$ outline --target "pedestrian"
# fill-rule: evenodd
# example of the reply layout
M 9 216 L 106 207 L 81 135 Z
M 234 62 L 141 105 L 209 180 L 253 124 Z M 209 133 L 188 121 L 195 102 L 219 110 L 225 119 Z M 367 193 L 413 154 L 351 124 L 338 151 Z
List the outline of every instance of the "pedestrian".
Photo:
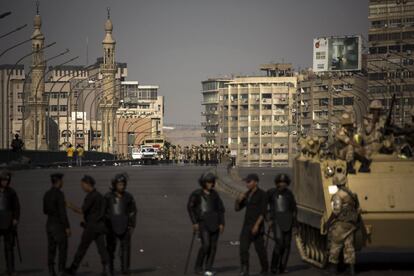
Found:
M 62 274 L 66 266 L 68 245 L 68 238 L 71 234 L 70 226 L 66 210 L 66 203 L 64 193 L 62 192 L 63 182 L 63 174 L 59 173 L 55 173 L 51 175 L 52 186 L 45 194 L 43 200 L 43 211 L 47 218 L 46 229 L 48 245 L 48 258 L 49 276 L 56 276 L 55 263 L 55 259 L 57 251 L 59 252 L 58 271 L 60 276 Z
M 106 237 L 107 247 L 110 259 L 109 268 L 112 274 L 114 270 L 114 265 L 115 253 L 117 245 L 118 239 L 120 243 L 120 257 L 121 271 L 123 275 L 129 275 L 130 271 L 131 242 L 131 238 L 135 228 L 137 211 L 136 204 L 133 195 L 126 191 L 127 185 L 127 174 L 117 174 L 113 179 L 111 183 L 111 191 L 105 195 L 106 205 L 106 216 L 108 229 L 108 233 Z
M 259 179 L 258 174 L 250 174 L 242 180 L 247 184 L 248 191 L 238 197 L 235 204 L 235 210 L 240 211 L 245 208 L 245 217 L 240 236 L 240 244 L 241 276 L 249 276 L 249 249 L 251 244 L 253 242 L 260 261 L 261 267 L 261 275 L 266 275 L 268 272 L 268 260 L 264 242 L 264 221 L 267 209 L 267 193 L 258 187 Z
M 68 167 L 72 167 L 73 159 L 74 154 L 75 150 L 71 144 L 69 143 L 66 150 L 67 156 Z
M 268 196 L 269 212 L 270 216 L 269 217 L 270 222 L 269 226 L 272 231 L 275 244 L 274 246 L 271 263 L 271 274 L 285 273 L 289 257 L 293 229 L 296 225 L 297 208 L 295 198 L 292 192 L 287 188 L 290 184 L 291 181 L 288 175 L 283 173 L 277 175 L 274 182 L 276 187 L 271 189 L 267 192 Z
M 5 260 L 6 265 L 7 275 L 12 276 L 16 275 L 15 268 L 14 250 L 15 242 L 15 237 L 17 234 L 17 228 L 20 216 L 20 207 L 18 195 L 14 189 L 10 187 L 11 179 L 11 173 L 7 171 L 2 171 L 0 174 L 0 238 L 3 237 L 4 244 Z
M 23 148 L 24 144 L 22 140 L 19 138 L 19 134 L 16 133 L 15 135 L 15 139 L 12 140 L 11 147 L 13 152 L 21 152 Z
M 78 143 L 76 150 L 76 160 L 77 166 L 81 167 L 82 166 L 82 162 L 84 155 L 85 152 L 83 146 L 82 146 L 79 144 Z
M 359 218 L 360 209 L 357 195 L 346 187 L 347 179 L 346 174 L 337 173 L 333 179 L 333 185 L 336 185 L 338 190 L 331 198 L 332 213 L 327 223 L 329 251 L 329 263 L 327 271 L 326 269 L 327 274 L 332 275 L 337 273 L 337 267 L 341 253 L 343 254 L 344 263 L 348 265 L 350 274 L 355 276 L 355 257 L 354 236 Z
M 202 175 L 199 180 L 200 189 L 195 190 L 190 196 L 187 206 L 188 212 L 193 226 L 193 232 L 199 234 L 201 242 L 201 246 L 198 253 L 195 268 L 195 272 L 198 274 L 204 273 L 205 276 L 214 275 L 213 270 L 213 266 L 216 253 L 219 236 L 224 230 L 225 222 L 224 217 L 225 209 L 222 201 L 219 195 L 214 188 L 216 181 L 216 177 L 212 172 L 207 172 Z
M 88 249 L 92 242 L 96 243 L 103 267 L 102 275 L 113 275 L 108 267 L 109 263 L 109 256 L 105 244 L 105 235 L 107 231 L 105 223 L 105 218 L 106 206 L 105 199 L 95 188 L 95 180 L 91 176 L 85 175 L 81 180 L 81 186 L 84 192 L 87 194 L 83 203 L 82 208 L 78 208 L 69 203 L 68 207 L 77 213 L 83 216 L 83 220 L 81 224 L 83 231 L 81 241 L 74 257 L 74 259 L 70 267 L 65 272 L 70 275 L 75 275 Z

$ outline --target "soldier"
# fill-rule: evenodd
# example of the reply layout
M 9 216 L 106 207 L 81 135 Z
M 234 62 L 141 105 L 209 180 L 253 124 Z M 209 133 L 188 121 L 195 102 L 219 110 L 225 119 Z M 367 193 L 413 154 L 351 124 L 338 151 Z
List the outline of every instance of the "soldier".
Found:
M 355 275 L 355 268 L 354 270 L 355 260 L 354 235 L 357 228 L 357 224 L 359 216 L 359 202 L 356 194 L 352 193 L 346 186 L 347 181 L 346 174 L 343 172 L 344 168 L 337 169 L 335 170 L 337 172 L 333 179 L 333 185 L 336 185 L 338 189 L 336 193 L 332 196 L 331 202 L 332 206 L 332 213 L 327 223 L 328 231 L 329 257 L 329 266 L 326 272 L 331 275 L 337 273 L 337 266 L 339 262 L 339 257 L 343 251 L 344 263 L 349 265 L 350 273 L 351 275 Z
M 374 130 L 375 135 L 379 138 L 381 145 L 379 150 L 381 153 L 390 154 L 394 152 L 394 138 L 391 132 L 388 131 L 390 126 L 386 124 L 387 119 L 382 115 L 384 108 L 380 100 L 373 100 L 370 104 L 369 108 L 369 112 L 372 116 L 372 120 L 374 125 Z
M 267 275 L 269 266 L 268 263 L 267 255 L 264 243 L 264 219 L 266 215 L 267 207 L 267 193 L 258 187 L 259 178 L 257 174 L 250 174 L 245 178 L 243 179 L 247 186 L 248 190 L 246 193 L 240 195 L 237 199 L 235 205 L 235 210 L 240 211 L 244 208 L 246 208 L 245 216 L 240 238 L 240 249 L 241 269 L 240 276 L 249 276 L 249 250 L 251 243 L 254 243 L 257 254 L 258 254 L 261 265 L 261 275 Z
M 23 141 L 19 138 L 19 134 L 16 133 L 15 136 L 15 140 L 14 138 L 11 144 L 11 147 L 13 152 L 21 152 L 23 148 L 24 144 Z
M 296 224 L 297 208 L 295 198 L 292 192 L 287 188 L 291 183 L 289 176 L 285 174 L 280 174 L 276 176 L 275 181 L 276 188 L 272 188 L 267 192 L 270 212 L 270 223 L 269 227 L 272 229 L 275 242 L 271 264 L 271 271 L 273 274 L 284 273 L 286 269 L 290 252 L 290 247 L 292 235 L 292 229 Z
M 364 116 L 363 123 L 363 127 L 362 136 L 361 134 L 362 141 L 361 143 L 366 157 L 370 159 L 371 159 L 372 154 L 379 152 L 382 142 L 381 144 L 381 139 L 382 135 L 380 131 L 376 127 L 375 119 L 373 114 L 368 114 Z
M 131 246 L 131 237 L 135 228 L 137 211 L 136 204 L 133 196 L 126 191 L 127 183 L 127 176 L 124 174 L 117 174 L 112 181 L 111 186 L 111 191 L 105 195 L 107 209 L 106 214 L 108 228 L 107 241 L 107 248 L 110 259 L 109 268 L 112 274 L 114 270 L 114 262 L 117 240 L 120 240 L 120 252 L 121 272 L 125 275 L 129 275 Z
M 86 254 L 89 247 L 92 242 L 96 243 L 103 267 L 102 275 L 114 275 L 108 268 L 110 259 L 105 245 L 105 235 L 107 231 L 105 224 L 105 220 L 106 204 L 105 199 L 95 188 L 95 181 L 91 176 L 85 175 L 81 180 L 81 186 L 85 193 L 87 193 L 83 203 L 82 208 L 78 208 L 68 203 L 68 207 L 77 213 L 83 216 L 83 221 L 80 225 L 84 228 L 79 246 L 73 260 L 72 264 L 65 272 L 70 275 L 75 275 L 80 265 L 82 260 Z
M 201 189 L 198 189 L 191 194 L 187 206 L 188 212 L 193 225 L 193 231 L 199 234 L 202 244 L 197 257 L 195 268 L 195 273 L 200 274 L 204 271 L 204 275 L 213 275 L 212 269 L 216 252 L 219 236 L 224 230 L 225 221 L 224 220 L 224 213 L 225 211 L 223 203 L 218 193 L 214 189 L 216 181 L 216 177 L 213 173 L 209 172 L 204 174 L 200 177 L 199 182 Z
M 347 113 L 343 113 L 340 120 L 341 126 L 337 131 L 335 136 L 336 142 L 335 153 L 336 157 L 347 162 L 347 173 L 354 174 L 356 173 L 354 166 L 354 152 L 353 141 L 354 123 L 351 114 Z
M 56 251 L 59 251 L 58 273 L 62 274 L 66 266 L 68 243 L 68 238 L 71 234 L 70 226 L 67 215 L 65 198 L 64 194 L 61 190 L 63 186 L 63 174 L 59 173 L 51 174 L 51 180 L 52 186 L 45 194 L 43 200 L 43 211 L 47 218 L 46 229 L 48 241 L 48 256 L 49 276 L 56 276 L 55 263 Z
M 12 276 L 16 275 L 15 270 L 14 248 L 15 240 L 15 236 L 17 232 L 17 227 L 20 217 L 20 208 L 19 199 L 14 189 L 10 187 L 11 177 L 11 173 L 7 171 L 2 171 L 0 174 L 0 238 L 3 236 L 5 257 L 6 263 L 7 275 Z

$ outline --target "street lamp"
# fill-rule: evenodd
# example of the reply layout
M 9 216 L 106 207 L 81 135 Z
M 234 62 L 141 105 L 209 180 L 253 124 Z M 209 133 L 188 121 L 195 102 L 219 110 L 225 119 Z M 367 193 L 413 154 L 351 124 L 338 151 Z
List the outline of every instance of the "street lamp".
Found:
M 21 30 L 25 28 L 26 26 L 27 28 L 27 24 L 25 24 L 23 25 L 18 27 L 11 31 L 9 31 L 9 32 L 2 35 L 0 35 L 0 39 L 4 38 L 5 37 Z
M 12 12 L 10 11 L 6 12 L 5 12 L 1 14 L 0 15 L 0 19 L 2 19 L 10 15 L 11 15 Z
M 24 44 L 32 41 L 32 39 L 34 39 L 41 35 L 39 35 L 41 34 L 34 36 L 29 39 L 27 39 L 12 46 L 11 46 L 3 51 L 3 52 L 0 53 L 0 58 L 5 54 L 13 49 L 18 47 Z M 44 47 L 37 51 L 39 51 L 43 49 L 47 47 Z M 54 42 L 53 44 L 55 44 Z

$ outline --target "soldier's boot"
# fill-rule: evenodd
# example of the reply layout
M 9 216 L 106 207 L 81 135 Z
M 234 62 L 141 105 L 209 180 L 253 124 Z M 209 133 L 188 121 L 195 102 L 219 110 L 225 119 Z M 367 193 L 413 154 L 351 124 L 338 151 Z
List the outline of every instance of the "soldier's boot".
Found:
M 358 171 L 358 172 L 365 173 L 369 173 L 371 172 L 370 169 L 371 160 L 367 159 L 368 158 L 363 158 L 361 162 L 361 165 Z
M 249 276 L 249 265 L 247 264 L 245 264 L 241 266 L 240 276 Z
M 102 270 L 102 274 L 100 275 L 105 276 L 112 276 L 114 275 L 113 271 L 110 270 L 109 265 L 105 264 L 104 263 Z
M 324 274 L 327 275 L 337 275 L 338 273 L 337 265 L 332 263 L 329 263 L 325 270 L 324 269 Z
M 356 171 L 354 167 L 354 163 L 351 161 L 352 162 L 347 162 L 347 173 L 350 174 L 356 174 Z
M 55 269 L 55 266 L 53 265 L 49 265 L 49 276 L 57 276 Z
M 71 275 L 76 275 L 76 273 L 78 268 L 79 267 L 73 264 L 70 267 L 64 270 L 64 274 L 66 275 L 73 276 Z

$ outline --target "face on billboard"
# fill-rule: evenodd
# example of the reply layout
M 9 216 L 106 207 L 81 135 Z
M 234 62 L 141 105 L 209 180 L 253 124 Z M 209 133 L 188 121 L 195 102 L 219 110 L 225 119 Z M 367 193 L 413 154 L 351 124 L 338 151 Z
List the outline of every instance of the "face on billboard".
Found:
M 313 68 L 314 72 L 341 71 L 350 71 L 361 70 L 361 40 L 360 36 L 354 36 L 350 37 L 335 37 L 314 39 Z

